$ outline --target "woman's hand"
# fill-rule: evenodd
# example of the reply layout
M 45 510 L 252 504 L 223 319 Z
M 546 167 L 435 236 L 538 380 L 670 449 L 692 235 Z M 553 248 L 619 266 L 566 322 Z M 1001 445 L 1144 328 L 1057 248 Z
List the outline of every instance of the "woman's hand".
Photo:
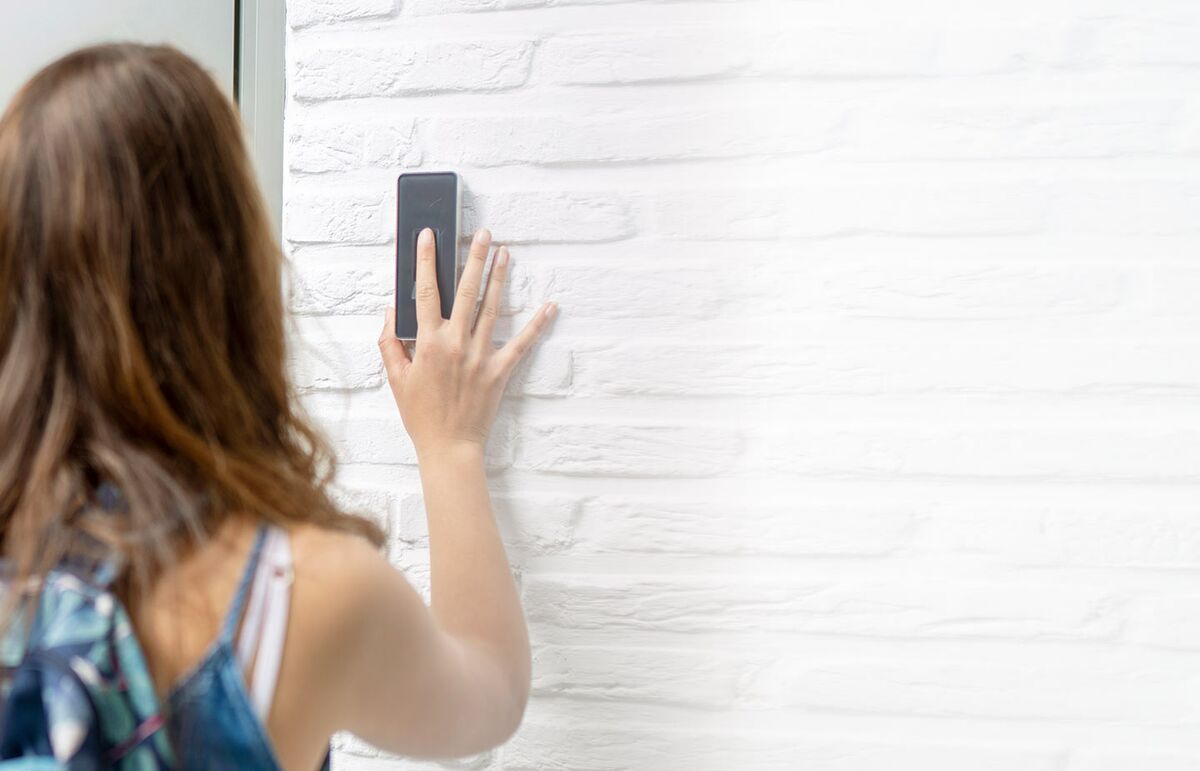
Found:
M 501 398 L 512 373 L 558 309 L 554 303 L 545 303 L 517 335 L 497 350 L 492 342 L 492 332 L 498 313 L 502 289 L 509 272 L 507 247 L 497 249 L 477 319 L 472 324 L 492 234 L 484 228 L 475 234 L 459 284 L 450 319 L 443 319 L 435 271 L 435 247 L 432 231 L 427 228 L 420 233 L 417 246 L 416 291 L 417 336 L 412 357 L 394 333 L 394 309 L 389 309 L 379 344 L 390 387 L 419 458 L 462 447 L 482 450 L 490 433 Z

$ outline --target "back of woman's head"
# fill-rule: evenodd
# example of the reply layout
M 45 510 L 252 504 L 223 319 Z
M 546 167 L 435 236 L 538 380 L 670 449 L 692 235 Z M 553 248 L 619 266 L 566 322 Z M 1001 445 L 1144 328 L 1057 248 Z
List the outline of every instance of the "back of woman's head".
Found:
M 360 531 L 379 544 L 382 534 L 369 521 L 340 514 L 324 490 L 334 464 L 325 444 L 298 412 L 286 374 L 281 255 L 252 175 L 236 112 L 214 81 L 196 62 L 171 47 L 109 45 L 80 50 L 44 68 L 18 93 L 0 121 L 0 520 L 4 553 L 23 574 L 42 571 L 78 546 L 82 531 L 122 548 L 132 561 L 134 586 L 142 587 L 181 542 L 207 534 L 229 512 L 249 512 L 274 521 L 303 520 Z M 100 482 L 111 482 L 123 493 L 124 507 L 114 515 L 89 505 Z

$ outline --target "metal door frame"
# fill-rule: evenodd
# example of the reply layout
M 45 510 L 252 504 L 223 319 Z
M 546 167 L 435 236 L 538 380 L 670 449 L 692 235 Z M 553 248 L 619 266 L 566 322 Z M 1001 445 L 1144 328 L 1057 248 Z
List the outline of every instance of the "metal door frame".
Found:
M 248 135 L 251 153 L 263 194 L 269 208 L 276 233 L 281 233 L 283 169 L 283 134 L 284 122 L 286 17 L 285 0 L 234 0 L 235 37 L 234 91 Z

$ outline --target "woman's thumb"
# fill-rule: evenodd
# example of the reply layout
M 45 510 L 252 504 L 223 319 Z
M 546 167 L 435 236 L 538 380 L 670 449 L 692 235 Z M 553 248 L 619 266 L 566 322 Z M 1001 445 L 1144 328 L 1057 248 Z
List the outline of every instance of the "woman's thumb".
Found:
M 381 356 L 389 382 L 394 384 L 398 382 L 411 362 L 408 352 L 403 342 L 395 336 L 395 314 L 394 309 L 389 309 L 386 314 L 384 327 L 378 340 Z

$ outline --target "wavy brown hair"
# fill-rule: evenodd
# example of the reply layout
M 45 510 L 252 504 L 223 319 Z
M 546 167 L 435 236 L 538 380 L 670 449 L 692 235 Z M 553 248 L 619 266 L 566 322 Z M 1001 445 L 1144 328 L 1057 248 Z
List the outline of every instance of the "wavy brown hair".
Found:
M 341 512 L 326 490 L 335 464 L 327 443 L 302 414 L 287 375 L 282 257 L 251 170 L 236 109 L 198 63 L 172 47 L 118 44 L 77 50 L 42 69 L 17 94 L 0 121 L 0 535 L 3 555 L 19 580 L 36 576 L 97 540 L 124 553 L 128 564 L 120 585 L 127 600 L 142 595 L 162 568 L 185 548 L 206 539 L 226 517 L 241 512 L 278 523 L 303 522 L 360 533 L 379 546 L 384 534 L 371 519 Z M 124 505 L 113 513 L 94 504 L 100 483 L 111 483 L 123 493 Z

